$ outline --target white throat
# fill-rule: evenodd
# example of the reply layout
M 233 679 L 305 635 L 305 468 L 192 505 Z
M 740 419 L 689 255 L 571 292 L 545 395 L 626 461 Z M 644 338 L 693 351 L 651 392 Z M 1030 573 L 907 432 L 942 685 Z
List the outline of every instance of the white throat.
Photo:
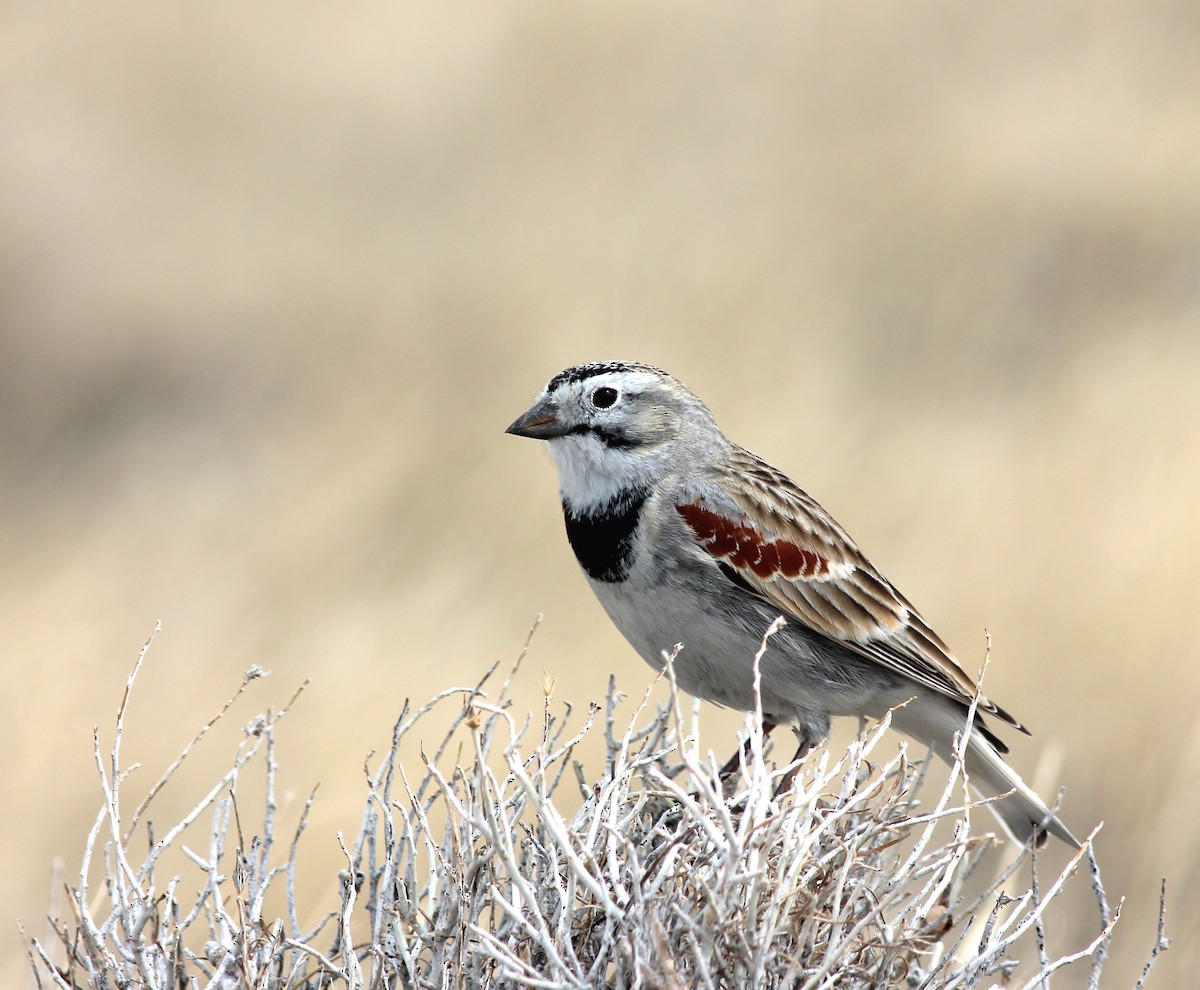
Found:
M 665 472 L 665 452 L 661 447 L 653 448 L 614 449 L 607 446 L 597 437 L 589 435 L 571 435 L 548 441 L 549 451 L 557 466 L 561 496 L 572 510 L 582 513 L 597 509 L 634 490 L 645 488 L 660 480 Z

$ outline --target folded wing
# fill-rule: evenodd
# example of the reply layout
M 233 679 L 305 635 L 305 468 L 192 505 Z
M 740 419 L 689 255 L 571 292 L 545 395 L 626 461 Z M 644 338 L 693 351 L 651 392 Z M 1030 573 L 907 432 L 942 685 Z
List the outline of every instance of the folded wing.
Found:
M 887 579 L 873 567 L 842 528 L 814 500 L 782 474 L 748 451 L 737 448 L 733 459 L 711 489 L 700 488 L 674 507 L 695 540 L 740 587 L 773 603 L 785 615 L 918 684 L 967 704 L 975 698 L 979 687 L 961 668 L 944 642 Z M 1028 729 L 991 700 L 980 696 L 978 709 L 1026 733 Z

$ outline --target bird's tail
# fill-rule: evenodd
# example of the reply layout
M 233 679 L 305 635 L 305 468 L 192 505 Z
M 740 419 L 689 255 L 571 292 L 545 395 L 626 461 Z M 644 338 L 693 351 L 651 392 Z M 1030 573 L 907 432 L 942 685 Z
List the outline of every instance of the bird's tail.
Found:
M 967 743 L 964 760 L 969 783 L 986 797 L 1005 796 L 988 804 L 1008 832 L 1020 843 L 1027 844 L 1032 840 L 1040 847 L 1049 833 L 1077 849 L 1081 845 L 1063 823 L 1005 761 L 985 735 L 986 731 L 977 725 L 972 731 Z M 952 703 L 933 705 L 926 700 L 919 699 L 893 710 L 893 726 L 928 746 L 948 763 L 954 760 L 954 734 L 963 732 L 966 726 L 965 711 Z

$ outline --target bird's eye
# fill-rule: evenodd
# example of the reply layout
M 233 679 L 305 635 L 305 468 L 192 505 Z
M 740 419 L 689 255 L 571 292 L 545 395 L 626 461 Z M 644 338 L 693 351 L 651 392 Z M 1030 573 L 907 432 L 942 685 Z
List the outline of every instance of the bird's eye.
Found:
M 616 389 L 609 387 L 600 387 L 593 392 L 591 398 L 592 403 L 595 407 L 603 409 L 613 406 L 618 397 L 618 393 Z

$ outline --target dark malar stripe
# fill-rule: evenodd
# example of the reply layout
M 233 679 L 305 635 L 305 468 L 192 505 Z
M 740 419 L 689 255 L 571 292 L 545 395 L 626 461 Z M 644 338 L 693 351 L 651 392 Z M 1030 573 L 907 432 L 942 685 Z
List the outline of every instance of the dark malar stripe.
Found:
M 580 565 L 592 579 L 612 583 L 622 582 L 627 577 L 631 566 L 632 542 L 647 495 L 645 490 L 640 489 L 622 495 L 601 509 L 586 515 L 575 515 L 564 501 L 563 508 L 568 539 Z
M 585 435 L 590 434 L 595 436 L 611 449 L 630 449 L 638 445 L 635 441 L 622 434 L 599 426 L 588 424 L 580 424 L 570 428 L 569 435 Z

